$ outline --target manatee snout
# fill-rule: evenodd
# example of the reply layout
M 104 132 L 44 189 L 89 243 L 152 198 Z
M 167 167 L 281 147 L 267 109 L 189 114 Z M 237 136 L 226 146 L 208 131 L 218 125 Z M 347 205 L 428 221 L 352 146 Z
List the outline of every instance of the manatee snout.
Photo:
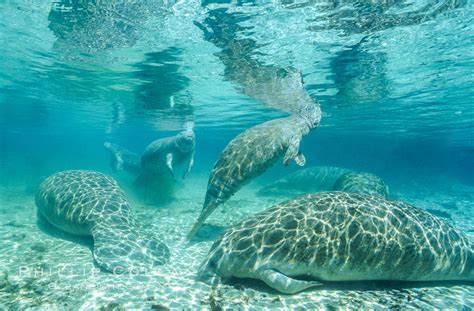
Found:
M 186 153 L 191 151 L 194 149 L 195 141 L 195 137 L 194 133 L 190 131 L 185 131 L 187 132 L 181 132 L 179 135 L 177 142 L 177 146 L 181 152 Z
M 210 286 L 212 286 L 216 285 L 225 281 L 223 277 L 218 274 L 218 259 L 214 256 L 213 256 L 202 265 L 199 270 L 196 276 L 195 280 L 201 282 L 202 282 Z

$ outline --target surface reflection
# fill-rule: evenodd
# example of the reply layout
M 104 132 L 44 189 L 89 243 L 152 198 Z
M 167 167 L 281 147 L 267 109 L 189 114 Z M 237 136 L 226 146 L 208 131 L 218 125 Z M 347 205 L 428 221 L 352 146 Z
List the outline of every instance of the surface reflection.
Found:
M 161 14 L 170 7 L 161 1 L 154 2 L 144 1 L 72 1 L 62 0 L 53 3 L 51 10 L 48 17 L 49 23 L 49 29 L 53 32 L 57 39 L 55 47 L 62 52 L 91 53 L 108 49 L 130 47 L 134 45 L 142 34 L 141 32 L 144 23 L 152 17 Z
M 338 90 L 337 96 L 341 103 L 346 104 L 355 105 L 366 102 L 375 102 L 385 99 L 389 94 L 389 83 L 387 79 L 386 70 L 387 55 L 383 52 L 377 51 L 371 51 L 371 47 L 376 44 L 370 44 L 370 41 L 377 41 L 365 36 L 360 42 L 337 53 L 331 62 L 331 66 L 334 76 L 335 85 Z
M 244 27 L 238 24 L 251 18 L 240 13 L 231 13 L 224 9 L 208 10 L 208 15 L 203 24 L 195 23 L 205 32 L 205 38 L 222 50 L 216 54 L 225 66 L 225 78 L 233 82 L 242 93 L 258 100 L 267 106 L 293 113 L 298 111 L 300 106 L 314 104 L 303 87 L 301 72 L 295 68 L 289 67 L 284 68 L 265 64 L 258 60 L 260 44 L 251 39 L 241 37 L 242 31 L 248 31 L 249 27 Z
M 313 24 L 308 27 L 308 30 L 316 31 L 341 29 L 344 35 L 350 35 L 367 33 L 371 33 L 396 27 L 415 25 L 423 23 L 434 19 L 441 14 L 464 7 L 468 2 L 461 0 L 443 0 L 423 2 L 387 0 L 381 1 L 321 1 L 317 0 L 300 3 L 292 0 L 288 1 L 284 0 L 281 4 L 285 9 L 294 9 L 315 7 L 321 15 L 317 17 L 306 20 Z
M 191 104 L 191 96 L 186 90 L 190 82 L 189 78 L 183 75 L 180 71 L 180 63 L 182 51 L 177 48 L 171 47 L 162 51 L 149 53 L 146 54 L 144 60 L 134 65 L 134 77 L 139 79 L 140 83 L 135 92 L 136 101 L 142 107 L 149 109 L 167 110 L 171 113 L 176 114 L 192 114 L 193 110 Z

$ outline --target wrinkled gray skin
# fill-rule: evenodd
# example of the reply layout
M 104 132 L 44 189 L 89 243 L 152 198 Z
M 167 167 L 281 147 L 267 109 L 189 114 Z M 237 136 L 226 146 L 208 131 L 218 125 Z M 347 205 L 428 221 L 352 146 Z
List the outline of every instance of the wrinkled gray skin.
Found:
M 419 281 L 445 281 L 449 280 L 474 281 L 474 248 L 467 236 L 442 220 L 423 210 L 399 201 L 391 201 L 378 196 L 371 196 L 342 192 L 321 192 L 298 197 L 256 214 L 227 230 L 212 247 L 197 276 L 198 280 L 213 284 L 233 278 L 253 278 L 261 280 L 277 291 L 288 294 L 296 293 L 311 287 L 322 286 L 318 281 L 351 281 L 374 280 Z M 310 277 L 312 281 L 301 280 L 296 277 Z
M 195 136 L 193 130 L 189 128 L 181 132 L 174 136 L 155 140 L 146 147 L 144 152 L 141 156 L 126 149 L 118 145 L 108 142 L 104 143 L 104 147 L 112 154 L 112 163 L 115 170 L 125 170 L 137 176 L 137 183 L 145 183 L 151 178 L 168 176 L 176 179 L 174 168 L 185 163 L 186 169 L 182 177 L 184 179 L 192 169 L 194 160 Z
M 315 166 L 298 170 L 288 175 L 283 177 L 259 190 L 257 194 L 263 196 L 284 196 L 323 191 L 331 191 L 337 179 L 344 174 L 350 172 L 350 170 L 344 168 L 328 166 Z
M 117 273 L 134 272 L 145 272 L 154 266 L 165 264 L 169 259 L 170 254 L 167 246 L 157 238 L 143 235 L 140 227 L 134 217 L 129 203 L 116 181 L 111 177 L 95 171 L 71 170 L 56 173 L 47 178 L 40 186 L 36 196 L 36 203 L 39 213 L 45 220 L 58 229 L 77 236 L 91 236 L 94 241 L 93 255 L 98 266 L 107 271 Z

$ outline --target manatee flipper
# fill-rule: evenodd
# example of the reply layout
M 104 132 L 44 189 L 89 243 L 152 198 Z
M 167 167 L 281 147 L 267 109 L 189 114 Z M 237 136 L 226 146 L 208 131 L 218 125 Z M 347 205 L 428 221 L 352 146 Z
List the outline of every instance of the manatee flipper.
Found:
M 183 174 L 182 179 L 185 179 L 189 174 L 193 166 L 194 162 L 194 152 L 193 152 L 189 160 L 187 168 L 185 173 Z
M 123 170 L 123 157 L 121 155 L 117 154 L 116 156 L 115 169 L 117 171 Z
M 280 292 L 287 294 L 293 294 L 304 290 L 311 287 L 321 286 L 324 284 L 314 281 L 309 281 L 297 280 L 289 277 L 275 270 L 270 269 L 266 269 L 258 272 L 259 278 L 265 282 L 269 286 Z
M 173 94 L 171 97 L 170 95 L 169 102 L 169 107 L 172 108 L 175 106 L 175 102 Z
M 174 173 L 172 164 L 173 162 L 173 155 L 172 153 L 168 153 L 166 157 L 166 164 L 169 170 L 169 171 L 173 177 L 175 180 L 176 178 L 176 177 Z
M 112 161 L 111 165 L 113 170 L 115 171 L 119 171 L 123 169 L 123 159 L 119 151 L 117 150 L 116 145 L 109 142 L 105 142 L 104 145 L 105 148 L 111 153 L 112 157 Z
M 306 163 L 306 159 L 303 153 L 299 152 L 295 159 L 296 164 L 299 166 L 304 166 Z
M 101 269 L 118 274 L 144 272 L 152 267 L 165 264 L 168 261 L 170 254 L 168 247 L 163 243 L 152 238 L 143 237 L 135 230 L 115 230 L 101 226 L 102 227 L 93 228 L 92 233 L 94 240 L 94 246 L 93 253 L 94 259 Z
M 287 150 L 284 156 L 284 160 L 283 161 L 284 165 L 289 165 L 291 160 L 295 160 L 297 164 L 301 166 L 306 162 L 301 160 L 301 156 L 304 160 L 304 157 L 300 151 L 299 150 L 300 143 L 302 138 L 301 135 L 294 135 L 291 139 Z M 304 163 L 302 164 L 299 163 Z

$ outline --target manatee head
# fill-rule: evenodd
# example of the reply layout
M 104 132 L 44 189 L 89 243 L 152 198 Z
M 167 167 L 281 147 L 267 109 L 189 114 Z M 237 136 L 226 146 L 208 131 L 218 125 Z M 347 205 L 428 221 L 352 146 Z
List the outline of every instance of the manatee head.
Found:
M 297 112 L 297 114 L 305 119 L 311 129 L 319 125 L 321 118 L 321 111 L 319 103 L 308 96 L 308 99 L 298 107 Z
M 177 147 L 181 152 L 186 153 L 193 151 L 195 147 L 195 135 L 193 131 L 191 130 L 186 130 L 181 132 L 176 136 L 176 140 L 175 142 Z
M 215 285 L 228 279 L 219 274 L 219 266 L 223 256 L 223 252 L 221 248 L 220 249 L 220 245 L 221 239 L 215 242 L 211 248 L 210 253 L 206 259 L 201 265 L 196 276 L 196 280 L 205 283 L 209 285 Z

